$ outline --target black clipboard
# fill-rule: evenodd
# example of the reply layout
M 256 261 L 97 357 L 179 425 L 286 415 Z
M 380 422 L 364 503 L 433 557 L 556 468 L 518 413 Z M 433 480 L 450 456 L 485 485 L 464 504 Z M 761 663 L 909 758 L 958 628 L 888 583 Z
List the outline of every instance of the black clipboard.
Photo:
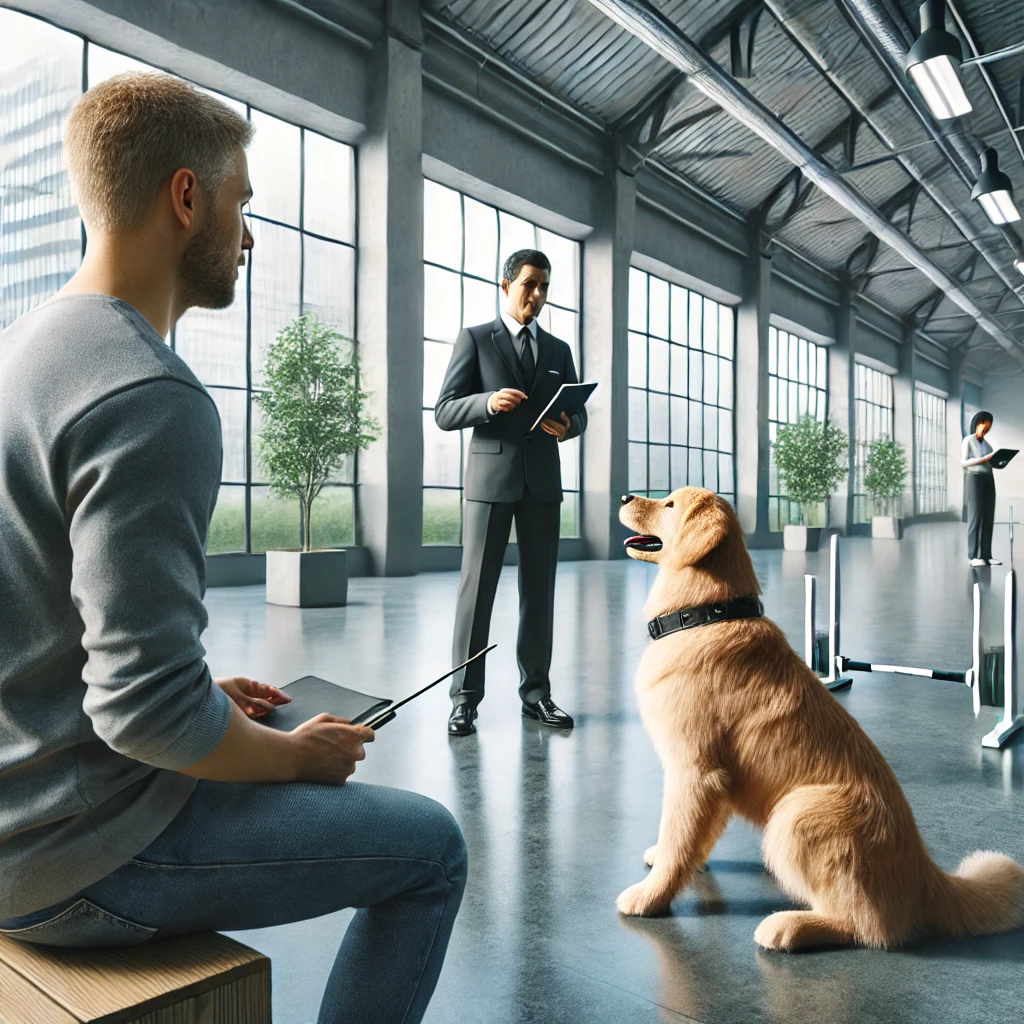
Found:
M 563 383 L 558 390 L 530 428 L 531 432 L 537 428 L 543 419 L 548 418 L 559 420 L 563 411 L 570 417 L 581 410 L 597 385 L 596 381 L 583 383 Z
M 1002 448 L 993 453 L 992 457 L 989 461 L 989 465 L 996 469 L 1004 469 L 1020 450 Z
M 315 676 L 306 676 L 280 687 L 281 692 L 292 698 L 291 704 L 277 705 L 271 714 L 252 719 L 278 731 L 290 731 L 319 714 L 326 713 L 339 717 L 348 718 L 351 724 L 377 729 L 393 719 L 398 709 L 494 649 L 496 645 L 490 645 L 414 693 L 397 702 L 351 690 Z
M 319 677 L 308 675 L 280 687 L 281 692 L 292 699 L 290 703 L 277 705 L 271 713 L 250 719 L 279 731 L 290 731 L 320 713 L 326 713 L 351 720 L 374 713 L 391 705 L 393 700 L 367 694 L 338 685 Z

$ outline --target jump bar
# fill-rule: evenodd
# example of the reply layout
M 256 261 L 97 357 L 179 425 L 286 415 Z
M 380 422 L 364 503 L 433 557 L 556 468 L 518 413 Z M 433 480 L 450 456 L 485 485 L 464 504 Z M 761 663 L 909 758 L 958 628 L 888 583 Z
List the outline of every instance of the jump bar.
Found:
M 880 672 L 885 673 L 909 675 L 967 684 L 970 671 L 964 672 L 955 672 L 893 665 L 875 664 L 856 661 L 843 657 L 841 661 L 842 671 Z

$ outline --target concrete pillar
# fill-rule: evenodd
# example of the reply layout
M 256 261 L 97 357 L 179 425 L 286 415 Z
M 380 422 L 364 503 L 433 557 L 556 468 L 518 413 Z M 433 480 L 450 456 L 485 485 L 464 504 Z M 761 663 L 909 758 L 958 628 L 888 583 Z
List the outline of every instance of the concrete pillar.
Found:
M 840 482 L 829 503 L 829 525 L 843 534 L 851 533 L 854 517 L 854 509 L 856 442 L 855 377 L 854 359 L 856 342 L 856 310 L 851 286 L 847 282 L 842 288 L 840 305 L 837 315 L 837 341 L 827 349 L 828 371 L 828 399 L 829 419 L 832 425 L 843 430 L 849 439 L 847 454 L 847 477 Z
M 582 360 L 586 379 L 600 384 L 588 404 L 589 423 L 582 443 L 583 533 L 590 558 L 609 559 L 626 557 L 621 541 L 626 536 L 618 519 L 620 496 L 628 491 L 628 330 L 629 272 L 635 237 L 636 179 L 613 168 L 604 179 L 607 192 L 600 221 L 583 246 L 583 303 Z
M 745 269 L 744 296 L 737 310 L 737 338 L 735 368 L 735 442 L 737 489 L 737 513 L 750 546 L 778 546 L 781 542 L 781 533 L 776 544 L 768 528 L 768 505 L 770 448 L 768 426 L 768 335 L 771 304 L 771 254 L 762 250 L 761 230 L 755 227 L 751 233 L 750 252 Z
M 917 471 L 915 408 L 915 340 L 913 328 L 908 326 L 904 330 L 904 342 L 899 351 L 899 369 L 893 380 L 893 430 L 894 440 L 901 445 L 906 453 L 910 471 L 904 493 L 902 510 L 905 518 L 910 519 L 917 513 L 915 484 Z
M 361 542 L 370 549 L 375 575 L 414 575 L 419 569 L 422 532 L 422 496 L 423 224 L 421 22 L 417 0 L 389 0 L 387 29 L 372 53 L 368 131 L 358 150 L 359 258 L 357 280 L 358 337 L 365 366 L 371 367 L 364 385 L 374 393 L 370 410 L 382 424 L 381 436 L 359 460 Z

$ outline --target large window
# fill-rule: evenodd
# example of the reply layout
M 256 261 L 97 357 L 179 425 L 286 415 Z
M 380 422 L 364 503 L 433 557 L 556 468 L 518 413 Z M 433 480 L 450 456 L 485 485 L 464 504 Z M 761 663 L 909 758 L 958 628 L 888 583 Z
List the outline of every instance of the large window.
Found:
M 354 154 L 351 147 L 249 108 L 256 131 L 249 153 L 249 172 L 254 191 L 251 220 L 254 243 L 244 289 L 239 287 L 233 307 L 223 311 L 191 310 L 177 325 L 173 343 L 208 388 L 220 408 L 225 440 L 224 479 L 211 529 L 210 552 L 296 547 L 302 538 L 299 500 L 273 499 L 248 439 L 256 440 L 261 416 L 252 399 L 262 384 L 266 351 L 283 325 L 301 314 L 312 312 L 335 329 L 351 348 L 355 322 L 355 251 Z M 322 490 L 312 507 L 311 536 L 316 547 L 332 547 L 355 543 L 356 517 L 355 459 L 350 459 Z
M 256 134 L 247 156 L 254 193 L 250 218 L 255 246 L 237 288 L 234 304 L 226 310 L 191 309 L 177 324 L 168 341 L 207 387 L 220 412 L 224 453 L 222 482 L 208 540 L 208 554 L 298 547 L 302 536 L 299 501 L 272 499 L 252 450 L 260 425 L 253 395 L 260 387 L 266 348 L 289 319 L 312 311 L 350 340 L 354 332 L 355 242 L 354 151 L 348 146 L 260 112 L 237 101 L 217 96 L 255 124 Z M 0 111 L 2 115 L 2 163 L 0 167 L 0 314 L 3 326 L 59 289 L 77 268 L 81 254 L 81 228 L 62 165 L 61 135 L 68 112 L 83 89 L 126 70 L 152 70 L 146 65 L 20 14 L 0 9 L 0 36 L 15 43 L 0 52 Z M 320 548 L 355 542 L 355 466 L 353 460 L 324 488 L 313 507 L 312 540 Z
M 430 180 L 424 180 L 424 356 L 423 435 L 424 443 L 423 544 L 460 544 L 462 539 L 462 489 L 467 440 L 460 432 L 443 432 L 434 424 L 434 409 L 459 329 L 495 320 L 499 313 L 501 271 L 505 258 L 517 249 L 532 248 L 545 252 L 552 264 L 549 299 L 539 318 L 540 326 L 570 345 L 578 374 L 583 375 L 579 357 L 580 304 L 579 244 Z M 564 494 L 561 515 L 561 536 L 579 535 L 579 438 L 559 444 Z
M 874 513 L 873 502 L 863 489 L 867 456 L 871 442 L 884 438 L 892 439 L 893 405 L 893 389 L 891 376 L 858 362 L 855 366 L 855 422 L 856 426 L 854 516 L 854 523 L 869 523 Z
M 735 478 L 733 453 L 734 315 L 731 308 L 633 267 L 630 272 L 629 313 L 629 491 L 659 498 L 680 487 L 689 485 L 710 488 L 735 503 Z
M 770 442 L 774 443 L 780 425 L 797 422 L 804 414 L 811 414 L 824 424 L 827 417 L 827 364 L 825 347 L 774 327 L 769 327 L 769 350 L 768 413 Z M 769 529 L 780 532 L 784 525 L 800 523 L 799 508 L 783 494 L 773 455 L 769 464 Z
M 915 514 L 947 512 L 946 481 L 946 398 L 917 386 L 915 390 Z
M 81 226 L 62 161 L 62 133 L 69 111 L 82 93 L 83 39 L 23 14 L 0 8 L 0 165 L 0 331 L 63 286 L 79 266 L 82 250 Z

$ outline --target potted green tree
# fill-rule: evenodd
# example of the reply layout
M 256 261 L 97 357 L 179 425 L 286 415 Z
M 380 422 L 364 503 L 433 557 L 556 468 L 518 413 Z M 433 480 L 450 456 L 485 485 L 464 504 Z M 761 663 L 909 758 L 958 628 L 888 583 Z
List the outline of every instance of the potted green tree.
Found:
M 256 444 L 256 453 L 270 484 L 271 495 L 287 499 L 298 498 L 301 508 L 301 549 L 267 551 L 266 598 L 268 603 L 307 607 L 339 606 L 347 603 L 347 557 L 344 549 L 313 549 L 311 506 L 332 473 L 338 470 L 346 458 L 365 448 L 379 436 L 379 424 L 363 412 L 369 393 L 361 390 L 357 345 L 308 313 L 284 326 L 268 349 L 264 373 L 264 391 L 253 396 L 265 419 Z M 340 342 L 349 350 L 347 358 L 342 354 Z
M 798 525 L 786 524 L 784 528 L 784 549 L 789 550 L 818 550 L 823 526 L 827 527 L 827 501 L 847 472 L 848 439 L 843 431 L 827 422 L 823 423 L 806 413 L 797 422 L 780 426 L 773 447 L 776 465 L 787 497 L 798 505 L 802 522 Z M 808 510 L 825 505 L 824 522 L 820 527 L 808 527 Z
M 867 454 L 864 486 L 873 503 L 872 538 L 900 539 L 902 535 L 901 500 L 905 484 L 909 473 L 906 454 L 898 443 L 888 438 L 881 438 L 870 443 Z

